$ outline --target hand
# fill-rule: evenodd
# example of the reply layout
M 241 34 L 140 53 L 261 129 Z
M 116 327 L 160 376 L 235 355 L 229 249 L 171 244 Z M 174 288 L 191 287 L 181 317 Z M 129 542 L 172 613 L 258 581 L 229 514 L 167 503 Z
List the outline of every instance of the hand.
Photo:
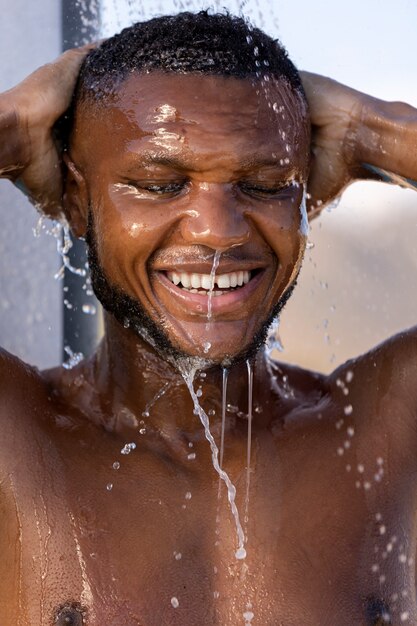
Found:
M 80 67 L 84 58 L 93 46 L 89 45 L 65 52 L 55 62 L 47 64 L 36 71 L 14 88 L 0 96 L 0 112 L 3 112 L 4 126 L 8 133 L 5 141 L 3 137 L 3 125 L 0 124 L 0 143 L 7 144 L 7 159 L 3 158 L 0 167 L 5 175 L 27 194 L 32 202 L 43 212 L 52 217 L 59 217 L 62 212 L 62 193 L 63 183 L 60 151 L 53 137 L 53 127 L 61 115 L 66 111 L 70 104 Z
M 354 180 L 360 176 L 360 167 L 355 159 L 357 136 L 360 125 L 367 96 L 325 77 L 307 72 L 301 72 L 301 77 L 309 105 L 312 129 L 311 147 L 312 157 L 310 173 L 307 188 L 308 196 L 307 207 L 311 217 L 319 213 L 325 205 L 341 195 L 342 191 Z

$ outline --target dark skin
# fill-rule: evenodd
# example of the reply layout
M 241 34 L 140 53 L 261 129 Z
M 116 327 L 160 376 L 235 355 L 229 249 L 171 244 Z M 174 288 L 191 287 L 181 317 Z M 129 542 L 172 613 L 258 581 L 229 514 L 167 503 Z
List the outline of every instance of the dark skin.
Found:
M 248 540 L 246 560 L 236 560 L 237 534 L 223 490 L 213 469 L 209 448 L 182 376 L 145 341 L 106 314 L 106 334 L 94 358 L 74 368 L 40 373 L 4 352 L 1 356 L 2 440 L 1 450 L 2 506 L 0 613 L 5 624 L 50 626 L 64 605 L 57 623 L 121 626 L 243 624 L 247 621 L 270 626 L 381 625 L 415 623 L 415 545 L 417 445 L 415 365 L 416 331 L 411 329 L 326 376 L 281 364 L 270 365 L 261 352 L 254 363 L 254 412 L 248 523 L 244 523 L 247 431 L 246 363 L 235 366 L 230 373 L 227 400 L 241 410 L 227 414 L 224 467 L 237 487 L 237 503 Z M 245 348 L 270 307 L 283 295 L 297 274 L 306 240 L 300 229 L 300 185 L 308 178 L 309 126 L 300 99 L 282 80 L 273 84 L 274 96 L 294 113 L 284 120 L 275 117 L 250 82 L 225 78 L 155 75 L 130 77 L 112 102 L 92 116 L 90 103 L 80 109 L 67 161 L 66 210 L 75 233 L 85 235 L 89 205 L 93 211 L 99 259 L 110 280 L 139 301 L 153 320 L 164 318 L 167 335 L 176 347 L 191 355 L 200 354 L 208 335 L 211 345 L 207 356 L 217 363 Z M 313 121 L 316 162 L 310 175 L 311 211 L 318 211 L 317 198 L 327 201 L 358 174 L 363 160 L 417 179 L 412 126 L 404 130 L 404 105 L 387 105 L 320 77 L 304 75 Z M 167 271 L 209 273 L 215 250 L 222 250 L 218 274 L 240 269 L 258 270 L 256 283 L 218 298 L 207 326 L 207 297 L 179 292 L 165 282 Z M 216 365 L 194 379 L 194 388 L 202 387 L 201 405 L 209 413 L 214 437 L 220 441 L 221 366 Z M 402 143 L 401 156 L 385 150 L 386 163 L 377 163 L 364 136 L 376 127 L 388 147 L 393 131 Z M 314 176 L 326 156 L 335 164 L 333 178 L 319 186 Z M 23 158 L 17 175 L 31 188 L 30 174 Z M 15 125 L 16 154 L 28 125 Z M 3 111 L 11 101 L 22 102 L 22 88 L 3 99 Z M 279 164 L 289 143 L 291 151 L 287 171 Z M 119 454 L 128 441 L 138 444 L 129 454 Z M 177 162 L 160 164 L 162 150 Z M 30 114 L 22 105 L 20 119 Z M 236 102 L 245 102 L 236 116 Z M 161 388 L 165 393 L 152 405 Z

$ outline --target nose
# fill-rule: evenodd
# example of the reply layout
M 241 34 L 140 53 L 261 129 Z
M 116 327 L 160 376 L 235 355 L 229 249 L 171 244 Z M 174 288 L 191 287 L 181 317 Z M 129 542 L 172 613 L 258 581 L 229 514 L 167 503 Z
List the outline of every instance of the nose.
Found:
M 250 239 L 250 226 L 246 218 L 244 208 L 234 195 L 229 185 L 203 183 L 190 198 L 191 208 L 181 221 L 181 233 L 184 240 L 188 243 L 205 245 L 217 250 L 225 250 L 231 247 L 242 245 Z

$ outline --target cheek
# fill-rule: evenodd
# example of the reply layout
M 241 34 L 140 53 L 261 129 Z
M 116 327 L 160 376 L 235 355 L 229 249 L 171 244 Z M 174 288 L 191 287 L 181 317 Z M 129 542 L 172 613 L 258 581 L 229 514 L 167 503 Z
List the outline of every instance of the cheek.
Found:
M 94 217 L 98 255 L 104 270 L 114 281 L 121 284 L 126 283 L 137 284 L 138 278 L 141 283 L 146 282 L 146 263 L 154 251 L 158 248 L 179 219 L 178 212 L 165 207 L 146 206 L 134 199 L 126 197 L 118 198 L 106 198 L 101 202 L 94 205 Z
M 253 212 L 250 217 L 263 238 L 274 252 L 281 262 L 292 263 L 296 263 L 299 256 L 303 253 L 306 243 L 306 236 L 303 231 L 302 216 L 302 212 L 298 205 L 298 200 L 293 203 L 283 203 L 280 207 L 276 204 L 272 204 L 266 207 L 261 211 Z

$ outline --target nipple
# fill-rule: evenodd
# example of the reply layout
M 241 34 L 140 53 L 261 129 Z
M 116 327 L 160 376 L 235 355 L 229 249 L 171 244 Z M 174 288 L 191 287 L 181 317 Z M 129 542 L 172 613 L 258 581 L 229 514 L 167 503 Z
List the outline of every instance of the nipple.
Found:
M 74 603 L 70 603 L 65 605 L 58 610 L 55 621 L 56 626 L 84 626 L 83 612 L 79 605 Z
M 382 600 L 378 598 L 371 597 L 367 599 L 366 604 L 367 624 L 370 626 L 386 626 L 392 623 L 391 617 L 390 610 L 387 604 Z

